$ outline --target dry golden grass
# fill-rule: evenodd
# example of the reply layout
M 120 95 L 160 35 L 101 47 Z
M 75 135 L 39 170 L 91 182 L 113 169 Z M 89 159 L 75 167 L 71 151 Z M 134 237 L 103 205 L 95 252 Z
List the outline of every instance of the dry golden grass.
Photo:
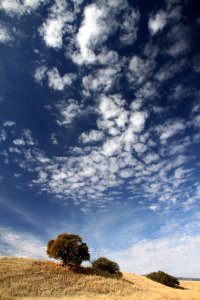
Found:
M 14 299 L 33 300 L 41 299 L 50 300 L 64 300 L 71 299 L 86 300 L 90 299 L 103 300 L 109 299 L 114 300 L 165 300 L 200 300 L 200 282 L 188 281 L 181 281 L 181 286 L 185 288 L 184 290 L 172 289 L 154 282 L 144 277 L 133 274 L 125 273 L 121 279 L 92 275 L 86 268 L 86 274 L 79 274 L 62 267 L 58 264 L 53 262 L 19 258 L 9 257 L 0 259 L 0 299 Z

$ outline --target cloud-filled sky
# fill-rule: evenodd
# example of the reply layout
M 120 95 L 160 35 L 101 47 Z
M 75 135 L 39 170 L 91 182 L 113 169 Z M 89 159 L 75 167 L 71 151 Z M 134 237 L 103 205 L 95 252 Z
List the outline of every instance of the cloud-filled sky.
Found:
M 200 200 L 200 60 L 200 9 L 196 0 L 172 0 L 158 1 L 98 0 L 94 1 L 72 0 L 0 0 L 0 201 L 1 205 L 0 216 L 0 254 L 43 258 L 47 259 L 46 250 L 47 241 L 64 232 L 80 234 L 89 247 L 92 259 L 105 256 L 118 262 L 122 270 L 142 274 L 161 269 L 176 276 L 199 277 L 200 220 L 199 204 Z

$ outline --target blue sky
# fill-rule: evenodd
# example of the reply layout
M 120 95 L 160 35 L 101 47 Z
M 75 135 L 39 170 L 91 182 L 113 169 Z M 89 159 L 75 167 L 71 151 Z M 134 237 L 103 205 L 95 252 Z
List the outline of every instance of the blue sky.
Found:
M 0 0 L 0 204 L 0 233 L 1 255 L 14 255 L 47 259 L 46 252 L 46 242 L 63 232 L 80 234 L 89 247 L 92 259 L 105 256 L 118 262 L 122 270 L 142 274 L 158 270 L 162 270 L 177 276 L 199 276 L 200 220 L 199 204 L 200 196 L 200 163 L 199 154 L 200 132 L 200 53 L 200 11 L 196 0 L 139 1 L 117 0 L 98 1 L 70 0 Z

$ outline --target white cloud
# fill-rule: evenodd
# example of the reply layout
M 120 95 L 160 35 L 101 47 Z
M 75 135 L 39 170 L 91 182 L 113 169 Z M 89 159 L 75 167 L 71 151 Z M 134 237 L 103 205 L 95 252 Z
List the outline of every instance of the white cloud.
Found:
M 5 44 L 9 42 L 13 39 L 10 33 L 6 27 L 2 24 L 0 22 L 0 43 L 1 43 Z
M 17 139 L 13 140 L 13 143 L 16 145 L 21 146 L 25 145 L 25 141 L 22 139 Z
M 74 16 L 69 11 L 67 8 L 67 2 L 64 0 L 55 0 L 55 1 L 54 5 L 50 8 L 50 13 L 47 19 L 43 24 L 39 31 L 43 38 L 45 43 L 48 47 L 56 48 L 58 49 L 62 47 L 63 43 L 63 36 L 68 28 L 67 24 L 73 22 L 74 18 Z
M 62 126 L 71 124 L 74 119 L 78 116 L 79 116 L 82 111 L 81 107 L 78 103 L 78 102 L 72 99 L 71 99 L 66 103 L 63 102 L 59 104 L 58 103 L 57 107 L 59 111 L 59 115 L 58 118 L 57 123 Z
M 108 68 L 104 68 L 97 71 L 94 75 L 90 75 L 83 77 L 83 85 L 86 90 L 99 91 L 108 91 L 114 84 L 117 78 L 119 73 L 118 74 L 119 70 L 117 68 L 113 68 L 109 67 Z
M 196 262 L 199 260 L 198 255 L 199 255 L 197 250 L 200 246 L 200 235 L 193 235 L 185 234 L 183 229 L 182 233 L 174 233 L 165 237 L 155 239 L 151 240 L 146 239 L 135 243 L 133 247 L 124 251 L 110 253 L 110 257 L 117 260 L 122 270 L 137 273 L 143 275 L 155 271 L 162 270 L 170 274 L 175 276 L 192 277 L 199 277 L 199 266 Z M 188 269 L 188 265 L 190 266 Z
M 95 172 L 95 169 L 91 167 L 86 167 L 83 171 L 82 175 L 86 177 L 90 177 L 94 176 Z
M 147 154 L 144 158 L 145 163 L 147 163 L 148 164 L 156 161 L 160 159 L 159 158 L 158 154 L 154 153 L 151 153 Z
M 38 144 L 37 140 L 36 139 L 32 137 L 32 132 L 28 129 L 23 129 L 20 134 L 18 138 L 15 137 L 13 140 L 13 144 L 17 146 L 20 146 L 20 149 L 11 147 L 9 148 L 11 151 L 12 152 L 20 153 L 22 147 L 26 145 L 27 146 L 34 146 Z M 27 157 L 28 156 L 30 152 L 27 148 L 26 153 Z M 12 134 L 16 135 L 14 131 L 13 130 Z M 10 125 L 8 126 L 12 126 L 14 125 Z
M 120 140 L 116 138 L 111 138 L 113 139 L 108 139 L 103 145 L 102 149 L 102 153 L 107 156 L 110 156 L 115 155 L 120 152 L 121 149 Z
M 190 45 L 188 40 L 185 40 L 183 39 L 178 41 L 173 44 L 168 48 L 167 53 L 173 57 L 176 57 L 181 54 L 182 55 L 187 53 L 190 49 Z
M 45 3 L 47 1 L 45 0 L 24 0 L 20 1 L 16 0 L 1 0 L 0 5 L 0 9 L 6 11 L 4 12 L 10 15 L 16 15 L 21 16 L 25 14 L 29 14 L 38 8 L 40 5 Z
M 103 140 L 104 136 L 103 132 L 96 130 L 92 130 L 87 133 L 85 133 L 85 132 L 81 134 L 79 138 L 83 143 L 87 143 L 96 142 Z
M 36 68 L 34 73 L 34 77 L 36 81 L 36 82 L 41 83 L 42 83 L 43 80 L 46 76 L 47 67 L 43 66 L 40 66 Z
M 0 232 L 1 252 L 0 254 L 3 256 L 14 256 L 21 257 L 42 258 L 47 258 L 46 253 L 46 245 L 35 237 L 29 233 L 23 232 L 24 233 L 18 232 L 17 232 L 9 228 L 0 227 Z
M 156 64 L 154 60 L 150 59 L 143 59 L 140 57 L 136 55 L 134 55 L 131 59 L 129 63 L 129 67 L 130 73 L 128 73 L 128 78 L 131 83 L 133 82 L 134 83 L 137 85 L 139 85 L 143 83 L 151 76 L 153 69 L 154 69 Z
M 139 112 L 133 112 L 131 115 L 130 119 L 130 123 L 132 127 L 132 130 L 135 132 L 141 132 L 143 130 L 147 116 L 147 113 L 145 112 L 141 112 L 137 111 Z
M 36 138 L 35 140 L 32 136 L 32 135 L 31 131 L 28 129 L 24 129 L 22 135 L 22 136 L 25 141 L 27 145 L 32 146 L 37 144 Z
M 149 207 L 149 209 L 155 212 L 159 210 L 159 205 L 157 204 L 151 204 Z
M 13 121 L 5 121 L 3 124 L 4 127 L 11 127 L 15 125 L 16 123 Z
M 125 170 L 120 170 L 119 175 L 123 178 L 128 178 L 132 176 L 133 176 L 133 171 L 130 169 L 123 169 Z
M 121 43 L 124 45 L 129 45 L 133 43 L 137 38 L 138 25 L 140 17 L 140 14 L 138 10 L 134 9 L 130 9 L 125 13 L 123 14 L 122 18 L 122 22 L 120 25 L 120 34 L 119 38 Z
M 56 138 L 56 134 L 54 133 L 52 133 L 50 139 L 51 143 L 55 145 L 59 144 L 58 143 L 58 139 Z
M 65 87 L 66 86 L 70 86 L 75 76 L 71 73 L 65 74 L 62 78 L 60 75 L 57 68 L 54 67 L 53 69 L 47 71 L 48 81 L 49 87 L 53 88 L 53 89 L 62 91 Z
M 5 141 L 7 137 L 6 131 L 3 129 L 0 131 L 0 142 Z
M 162 30 L 165 26 L 167 22 L 167 17 L 166 13 L 162 10 L 161 10 L 159 11 L 155 14 L 156 15 L 150 17 L 148 25 L 149 27 L 149 31 L 150 29 L 151 34 L 154 34 L 153 35 Z
M 177 62 L 171 63 L 167 63 L 167 64 L 162 66 L 155 75 L 155 78 L 160 82 L 166 81 L 167 80 L 171 78 L 175 75 L 183 70 L 185 66 L 186 61 L 184 59 Z
M 174 176 L 175 180 L 178 180 L 182 179 L 187 175 L 191 173 L 192 169 L 185 169 L 181 167 L 179 169 L 178 167 L 175 171 Z
M 119 56 L 117 52 L 112 50 L 113 51 L 110 51 L 105 48 L 103 48 L 101 52 L 97 55 L 97 59 L 100 64 L 108 66 L 109 65 L 111 65 L 115 67 L 120 64 L 119 60 Z
M 60 74 L 57 68 L 55 67 L 51 69 L 47 69 L 47 67 L 43 66 L 41 66 L 36 68 L 34 75 L 36 82 L 41 83 L 46 79 L 47 79 L 49 87 L 54 89 L 55 90 L 63 91 L 65 87 L 71 85 L 74 79 L 76 78 L 75 74 L 71 73 L 67 73 L 62 76 Z
M 122 106 L 124 103 L 124 101 L 119 97 L 117 95 L 109 97 L 102 95 L 100 98 L 99 111 L 103 118 L 107 120 L 110 119 L 118 117 L 122 111 Z
M 161 131 L 160 139 L 162 142 L 166 142 L 166 140 L 179 133 L 185 130 L 186 126 L 182 120 L 179 120 L 175 121 L 169 122 L 162 126 Z
M 47 46 L 55 48 L 60 48 L 62 45 L 62 40 L 64 23 L 63 19 L 48 19 L 43 25 L 43 26 L 40 32 L 43 36 L 45 42 Z
M 147 149 L 147 146 L 145 144 L 141 143 L 137 143 L 133 145 L 134 150 L 139 154 L 143 154 Z
M 129 113 L 126 111 L 122 111 L 119 115 L 117 119 L 115 119 L 115 121 L 118 127 L 120 128 L 124 128 L 125 126 L 128 122 L 128 117 Z
M 80 50 L 80 56 L 78 61 L 74 56 L 74 60 L 77 62 L 82 63 L 86 62 L 87 63 L 94 63 L 96 59 L 96 55 L 93 51 L 94 46 L 100 42 L 101 41 L 105 40 L 107 33 L 108 28 L 106 28 L 106 25 L 103 19 L 105 16 L 106 12 L 104 8 L 99 8 L 96 4 L 92 4 L 88 6 L 87 6 L 84 11 L 84 19 L 78 32 L 77 37 L 77 42 L 79 46 Z
M 167 47 L 165 51 L 166 53 L 174 58 L 175 58 L 181 55 L 187 54 L 191 48 L 191 33 L 188 28 L 188 27 L 183 25 L 182 23 L 177 23 L 179 24 L 174 25 L 171 29 L 167 36 L 169 47 Z

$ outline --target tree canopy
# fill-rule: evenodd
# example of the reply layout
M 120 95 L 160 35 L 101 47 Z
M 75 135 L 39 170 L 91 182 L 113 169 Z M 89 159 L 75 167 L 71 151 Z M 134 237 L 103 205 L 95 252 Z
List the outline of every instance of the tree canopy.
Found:
M 96 260 L 92 262 L 93 267 L 96 269 L 104 271 L 110 273 L 110 274 L 121 275 L 120 269 L 118 264 L 115 262 L 110 260 L 105 257 L 101 257 Z
M 49 240 L 47 246 L 47 253 L 49 257 L 54 258 L 60 260 L 62 260 L 63 264 L 63 265 L 74 266 L 80 266 L 81 263 L 90 259 L 90 254 L 88 249 L 87 244 L 82 242 L 82 238 L 78 235 L 74 234 L 62 233 L 64 234 L 59 234 L 55 240 Z
M 179 283 L 178 279 L 162 271 L 156 271 L 158 272 L 153 272 L 147 275 L 147 279 L 148 278 L 152 280 L 167 286 L 171 287 L 175 287 L 179 286 L 180 283 Z

